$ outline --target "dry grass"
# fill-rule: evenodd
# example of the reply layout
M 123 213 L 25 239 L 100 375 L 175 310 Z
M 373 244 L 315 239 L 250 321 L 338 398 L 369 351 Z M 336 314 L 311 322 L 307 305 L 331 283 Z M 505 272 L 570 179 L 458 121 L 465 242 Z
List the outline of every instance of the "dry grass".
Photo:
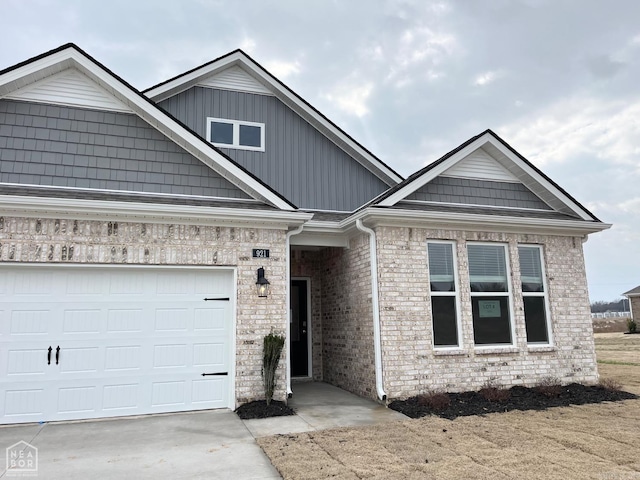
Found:
M 549 479 L 640 480 L 640 460 L 637 453 L 640 440 L 640 399 L 625 402 L 557 408 L 542 412 L 511 412 L 480 417 L 462 417 L 452 421 L 433 417 L 362 428 L 346 428 L 301 434 L 260 438 L 258 442 L 285 479 L 452 479 Z M 599 360 L 640 364 L 640 335 L 600 334 L 596 337 Z M 625 390 L 640 394 L 640 365 L 599 364 L 602 379 L 611 379 L 622 384 Z

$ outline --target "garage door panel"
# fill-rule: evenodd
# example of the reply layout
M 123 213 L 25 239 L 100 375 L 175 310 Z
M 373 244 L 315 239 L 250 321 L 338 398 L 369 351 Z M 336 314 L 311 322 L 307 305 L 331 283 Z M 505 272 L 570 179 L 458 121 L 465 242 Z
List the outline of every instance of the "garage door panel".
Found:
M 207 308 L 199 308 L 195 309 L 194 330 L 200 332 L 209 331 L 212 333 L 224 334 L 226 327 L 226 319 L 228 316 L 228 312 L 226 308 L 220 307 L 219 308 L 213 307 Z
M 64 315 L 63 324 L 63 334 L 99 334 L 103 329 L 103 320 L 104 312 L 100 309 L 65 309 L 63 315 Z
M 116 384 L 105 385 L 103 389 L 102 409 L 114 414 L 119 415 L 124 414 L 126 410 L 137 410 L 140 404 L 140 385 L 136 383 L 122 383 Z
M 192 382 L 192 404 L 215 403 L 223 402 L 224 388 L 224 379 L 220 378 L 210 378 L 208 379 L 196 380 Z
M 14 417 L 26 418 L 21 421 L 29 421 L 30 417 L 34 421 L 41 419 L 46 413 L 45 408 L 47 404 L 47 395 L 44 388 L 35 388 L 23 387 L 16 385 L 15 387 L 8 389 L 4 392 L 4 414 L 5 420 L 10 420 Z
M 211 373 L 217 373 L 225 371 L 227 354 L 225 343 L 220 342 L 218 343 L 202 343 L 193 345 L 193 359 L 192 363 L 194 367 L 209 367 L 211 368 L 218 367 L 217 371 Z
M 186 381 L 158 381 L 152 383 L 152 399 L 151 403 L 153 407 L 170 406 L 181 406 L 185 405 L 185 393 L 186 395 L 185 386 Z
M 101 353 L 99 347 L 65 347 L 60 350 L 60 357 L 59 370 L 62 375 L 81 373 L 85 374 L 97 372 L 101 363 Z
M 93 386 L 69 386 L 58 388 L 57 413 L 64 414 L 85 414 L 91 412 L 96 412 L 98 405 L 96 401 L 96 392 L 99 387 Z M 93 415 L 88 416 L 93 418 Z
M 112 309 L 114 308 L 108 310 L 107 333 L 111 334 L 122 333 L 128 334 L 136 332 L 142 332 L 143 309 L 139 308 L 122 308 Z
M 18 348 L 13 349 L 9 347 L 7 357 L 7 375 L 11 376 L 38 375 L 43 375 L 46 373 L 47 361 L 47 348 Z
M 142 345 L 111 345 L 105 349 L 105 371 L 109 372 L 138 371 L 142 368 L 143 364 L 142 360 L 143 354 L 143 349 Z
M 24 308 L 20 309 L 15 309 L 11 312 L 10 329 L 10 335 L 46 335 L 49 330 L 49 324 L 52 313 L 49 309 L 33 309 Z
M 230 359 L 232 332 L 233 272 L 207 269 L 202 271 L 156 268 L 38 267 L 0 266 L 0 274 L 6 294 L 0 296 L 0 317 L 6 319 L 0 327 L 0 404 L 1 423 L 79 419 L 210 408 L 232 407 Z M 209 297 L 229 297 L 229 302 L 204 302 Z M 228 376 L 202 377 L 202 373 L 230 372 Z M 52 348 L 51 363 L 47 363 L 48 346 Z M 58 345 L 60 352 L 58 365 L 55 358 Z
M 193 314 L 192 309 L 182 308 L 159 308 L 155 310 L 155 330 L 159 332 L 173 331 L 171 332 L 182 331 L 187 331 L 190 322 L 190 318 Z
M 153 367 L 156 368 L 183 368 L 188 366 L 188 346 L 185 344 L 162 344 L 154 346 Z

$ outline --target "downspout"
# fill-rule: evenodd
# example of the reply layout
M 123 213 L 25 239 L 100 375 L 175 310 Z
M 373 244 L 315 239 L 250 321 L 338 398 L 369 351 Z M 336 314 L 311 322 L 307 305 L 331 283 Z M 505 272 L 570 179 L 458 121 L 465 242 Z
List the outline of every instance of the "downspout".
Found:
M 286 391 L 288 399 L 292 396 L 291 381 L 291 368 L 290 345 L 290 332 L 291 316 L 290 299 L 291 277 L 290 264 L 291 266 L 290 238 L 302 232 L 304 225 L 300 225 L 299 227 L 286 233 L 286 297 L 287 317 L 285 342 L 286 362 Z
M 377 264 L 377 247 L 376 238 L 374 230 L 364 226 L 361 219 L 356 219 L 356 225 L 357 229 L 369 235 L 372 294 L 373 326 L 376 386 L 377 396 L 381 401 L 386 402 L 387 396 L 384 390 L 383 383 L 382 353 L 381 348 L 380 317 L 379 302 Z

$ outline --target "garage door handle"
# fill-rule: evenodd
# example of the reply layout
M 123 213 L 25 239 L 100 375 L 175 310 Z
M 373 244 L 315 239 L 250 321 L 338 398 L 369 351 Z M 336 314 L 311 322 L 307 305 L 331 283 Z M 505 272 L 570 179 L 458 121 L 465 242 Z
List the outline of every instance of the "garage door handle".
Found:
M 47 362 L 50 366 L 51 362 L 51 358 L 52 348 L 50 345 L 48 349 L 47 360 Z
M 231 299 L 228 297 L 225 297 L 221 298 L 204 298 L 204 301 L 228 301 Z
M 60 349 L 59 345 L 58 347 L 57 345 L 56 352 L 56 366 L 59 363 Z
M 227 376 L 228 374 L 228 372 L 221 372 L 217 373 L 202 373 L 202 376 Z

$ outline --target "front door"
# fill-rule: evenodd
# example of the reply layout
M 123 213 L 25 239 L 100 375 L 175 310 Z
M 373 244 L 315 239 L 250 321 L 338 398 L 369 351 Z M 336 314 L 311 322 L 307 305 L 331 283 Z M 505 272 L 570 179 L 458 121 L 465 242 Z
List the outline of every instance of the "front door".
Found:
M 307 280 L 292 280 L 291 285 L 291 314 L 290 337 L 291 365 L 291 374 L 295 377 L 305 377 L 309 376 L 308 345 L 308 333 L 309 329 L 308 308 L 308 284 Z

